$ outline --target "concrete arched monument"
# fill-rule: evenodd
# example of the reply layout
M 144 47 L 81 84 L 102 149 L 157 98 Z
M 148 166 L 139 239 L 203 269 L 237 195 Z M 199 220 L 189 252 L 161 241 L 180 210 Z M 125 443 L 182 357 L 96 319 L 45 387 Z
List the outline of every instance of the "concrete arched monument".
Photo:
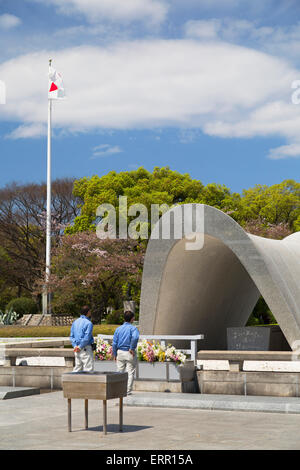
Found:
M 142 282 L 140 313 L 140 329 L 142 334 L 179 334 L 183 335 L 204 333 L 205 338 L 201 345 L 201 349 L 226 349 L 226 328 L 245 325 L 261 293 L 271 310 L 292 349 L 300 345 L 295 342 L 300 340 L 300 231 L 282 240 L 267 239 L 249 234 L 228 215 L 213 207 L 199 204 L 183 204 L 175 207 L 163 215 L 152 231 L 145 258 Z M 197 232 L 197 238 L 194 243 L 188 238 Z

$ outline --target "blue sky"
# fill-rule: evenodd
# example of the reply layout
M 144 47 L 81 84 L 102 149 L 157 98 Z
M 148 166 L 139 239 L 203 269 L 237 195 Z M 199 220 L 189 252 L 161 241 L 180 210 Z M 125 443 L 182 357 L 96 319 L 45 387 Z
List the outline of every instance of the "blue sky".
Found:
M 299 181 L 300 165 L 300 105 L 291 99 L 300 79 L 300 4 L 295 0 L 268 0 L 262 1 L 229 0 L 111 0 L 0 0 L 0 79 L 6 86 L 6 104 L 0 104 L 0 155 L 1 161 L 0 186 L 16 181 L 21 183 L 46 181 L 47 70 L 49 57 L 53 58 L 53 65 L 63 76 L 67 97 L 65 101 L 53 102 L 52 178 L 102 175 L 111 170 L 124 171 L 143 166 L 151 171 L 156 166 L 168 165 L 174 170 L 187 173 L 206 184 L 212 182 L 224 184 L 238 192 L 258 184 L 274 184 L 289 178 Z

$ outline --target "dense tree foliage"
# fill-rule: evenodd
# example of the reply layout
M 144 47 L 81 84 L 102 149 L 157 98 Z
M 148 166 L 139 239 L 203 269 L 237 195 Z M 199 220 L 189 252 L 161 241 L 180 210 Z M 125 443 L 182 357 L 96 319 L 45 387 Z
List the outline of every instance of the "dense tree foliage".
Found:
M 53 249 L 51 286 L 55 313 L 78 313 L 79 304 L 90 303 L 98 318 L 106 314 L 108 305 L 119 312 L 122 308 L 122 301 L 127 298 L 139 299 L 142 264 L 147 241 L 133 240 L 101 240 L 94 234 L 99 220 L 96 211 L 101 204 L 111 204 L 115 209 L 118 218 L 120 196 L 127 197 L 127 207 L 141 203 L 148 209 L 148 230 L 150 230 L 151 204 L 172 206 L 176 204 L 199 203 L 210 205 L 222 210 L 237 221 L 249 233 L 275 239 L 281 239 L 300 229 L 300 184 L 293 180 L 287 180 L 271 186 L 261 185 L 245 190 L 240 194 L 231 192 L 226 186 L 213 183 L 205 185 L 199 180 L 193 179 L 187 174 L 181 174 L 167 167 L 157 168 L 150 172 L 143 168 L 119 173 L 113 171 L 103 176 L 84 177 L 75 181 L 66 179 L 53 182 L 52 191 L 52 243 Z M 44 278 L 45 256 L 46 184 L 21 185 L 12 184 L 0 190 L 0 307 L 2 311 L 12 298 L 26 296 L 39 299 Z M 261 299 L 255 314 L 256 321 L 274 320 Z M 127 224 L 138 215 L 127 216 Z
M 74 233 L 89 230 L 94 231 L 97 223 L 96 211 L 98 206 L 105 203 L 112 204 L 118 212 L 119 204 L 119 196 L 126 196 L 128 206 L 138 203 L 145 204 L 150 218 L 151 204 L 166 204 L 170 207 L 175 204 L 194 203 L 200 203 L 213 206 L 227 213 L 243 226 L 251 227 L 253 221 L 258 225 L 266 227 L 265 236 L 268 232 L 268 227 L 282 224 L 292 232 L 300 229 L 300 184 L 292 180 L 287 180 L 273 186 L 257 185 L 253 188 L 243 191 L 242 195 L 232 192 L 224 185 L 212 183 L 205 186 L 198 180 L 193 179 L 187 174 L 181 174 L 166 167 L 164 168 L 154 168 L 153 174 L 142 168 L 134 171 L 117 173 L 113 171 L 101 177 L 96 175 L 90 178 L 83 178 L 74 182 L 74 194 L 80 202 L 81 212 L 72 225 L 66 229 L 66 233 Z
M 161 169 L 156 167 L 152 173 L 142 168 L 134 171 L 117 173 L 113 171 L 101 177 L 95 176 L 78 180 L 74 184 L 74 194 L 80 201 L 81 213 L 75 220 L 73 225 L 67 228 L 66 233 L 74 233 L 87 230 L 94 231 L 97 223 L 96 211 L 98 206 L 105 203 L 112 204 L 116 209 L 118 221 L 119 196 L 126 196 L 128 207 L 137 203 L 142 204 L 147 208 L 150 222 L 151 204 L 166 204 L 170 207 L 176 204 L 190 203 L 194 202 L 208 204 L 225 211 L 236 211 L 240 200 L 239 194 L 232 194 L 227 187 L 216 184 L 209 184 L 205 186 L 199 181 L 191 178 L 188 174 L 181 174 L 166 167 Z
M 45 236 L 46 214 L 46 184 L 36 184 L 18 185 L 14 183 L 0 190 L 0 305 L 3 309 L 1 299 L 7 301 L 14 297 L 32 294 L 35 280 L 40 278 L 45 269 Z M 73 194 L 73 180 L 63 179 L 52 182 L 52 240 L 54 246 L 64 228 L 79 214 L 78 202 Z
M 281 224 L 285 224 L 289 227 L 291 231 L 296 231 L 300 230 L 300 183 L 297 183 L 293 180 L 286 180 L 281 183 L 269 187 L 265 185 L 256 185 L 253 189 L 244 190 L 240 202 L 236 216 L 236 220 L 243 224 L 252 220 L 259 220 L 266 224 L 276 225 Z

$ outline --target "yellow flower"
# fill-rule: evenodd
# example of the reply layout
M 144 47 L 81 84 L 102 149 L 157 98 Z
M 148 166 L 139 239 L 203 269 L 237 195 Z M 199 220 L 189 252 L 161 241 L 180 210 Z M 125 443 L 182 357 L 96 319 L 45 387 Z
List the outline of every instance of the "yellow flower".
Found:
M 164 351 L 160 351 L 158 355 L 159 361 L 160 362 L 164 362 L 165 360 L 165 355 Z

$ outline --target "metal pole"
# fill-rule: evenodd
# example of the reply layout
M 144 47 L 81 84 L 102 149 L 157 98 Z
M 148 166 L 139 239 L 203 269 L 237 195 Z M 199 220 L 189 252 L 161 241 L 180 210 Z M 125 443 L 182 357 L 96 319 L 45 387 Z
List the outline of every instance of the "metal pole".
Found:
M 71 398 L 68 398 L 68 431 L 71 432 Z
M 119 429 L 121 433 L 123 430 L 123 397 L 120 397 L 119 400 Z
M 46 284 L 45 293 L 43 297 L 43 314 L 51 313 L 51 309 L 50 296 L 48 292 L 47 286 L 47 282 L 49 278 L 51 270 L 51 128 L 52 100 L 48 98 L 48 127 L 47 150 L 47 204 L 46 227 Z M 51 62 L 51 58 L 49 61 L 49 71 L 50 73 Z
M 107 401 L 105 400 L 103 400 L 103 434 L 106 435 L 107 433 Z
M 85 399 L 85 408 L 84 406 L 85 410 L 85 429 L 88 429 L 88 399 Z

